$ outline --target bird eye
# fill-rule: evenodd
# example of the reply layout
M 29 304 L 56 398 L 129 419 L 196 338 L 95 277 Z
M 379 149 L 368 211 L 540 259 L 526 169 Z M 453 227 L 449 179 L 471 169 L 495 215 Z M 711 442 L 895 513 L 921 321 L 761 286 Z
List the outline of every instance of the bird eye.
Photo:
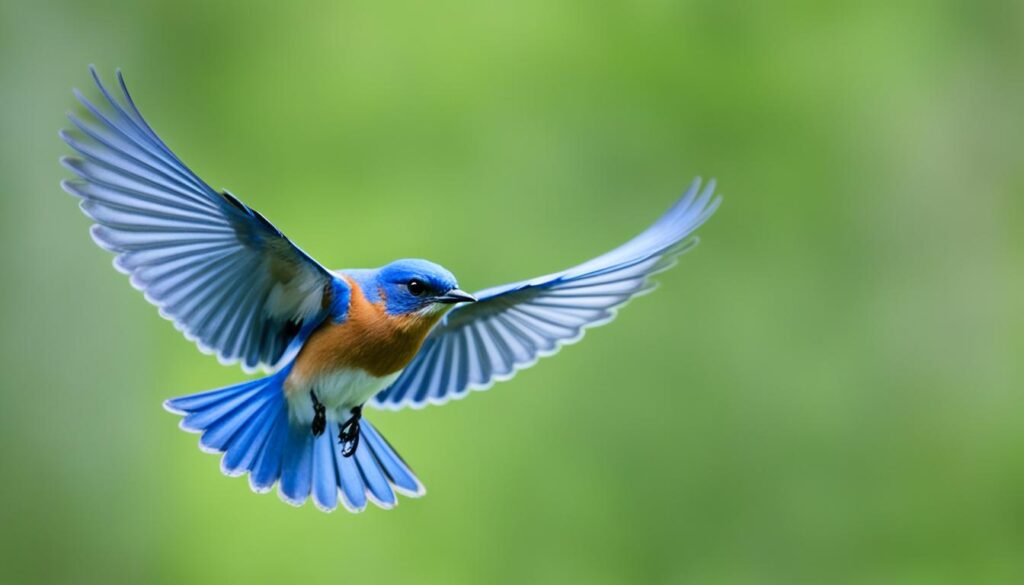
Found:
M 427 289 L 425 285 L 420 281 L 415 279 L 410 281 L 407 285 L 408 290 L 412 295 L 417 297 L 421 296 L 425 293 Z

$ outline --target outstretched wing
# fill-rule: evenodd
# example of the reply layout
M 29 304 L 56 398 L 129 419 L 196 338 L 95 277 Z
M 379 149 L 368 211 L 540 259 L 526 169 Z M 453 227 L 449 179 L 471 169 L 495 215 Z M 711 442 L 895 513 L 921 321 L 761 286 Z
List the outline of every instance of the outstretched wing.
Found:
M 129 94 L 119 70 L 117 74 L 123 101 L 119 101 L 104 87 L 92 66 L 91 73 L 103 97 L 96 106 L 76 90 L 75 95 L 90 115 L 85 121 L 68 114 L 77 131 L 59 133 L 81 158 L 65 157 L 61 162 L 81 179 L 62 182 L 63 189 L 81 198 L 80 209 L 93 220 L 92 235 L 98 245 L 117 254 L 114 267 L 130 275 L 131 283 L 190 339 L 204 351 L 216 353 L 223 363 L 240 362 L 245 370 L 276 365 L 303 325 L 322 319 L 334 286 L 346 286 L 294 245 L 264 217 L 228 193 L 218 193 L 187 168 L 146 123 Z
M 691 233 L 711 216 L 720 203 L 720 198 L 713 198 L 714 182 L 710 181 L 701 192 L 698 178 L 682 198 L 648 229 L 622 246 L 585 263 L 565 271 L 476 293 L 479 302 L 460 306 L 449 313 L 430 334 L 417 356 L 395 382 L 374 397 L 373 405 L 384 408 L 421 407 L 429 403 L 440 404 L 466 395 L 470 389 L 485 390 L 495 382 L 512 377 L 517 370 L 531 366 L 541 357 L 554 354 L 563 345 L 579 341 L 586 328 L 610 322 L 618 308 L 634 297 L 649 291 L 655 286 L 650 277 L 673 266 L 678 255 L 693 247 L 698 241 Z

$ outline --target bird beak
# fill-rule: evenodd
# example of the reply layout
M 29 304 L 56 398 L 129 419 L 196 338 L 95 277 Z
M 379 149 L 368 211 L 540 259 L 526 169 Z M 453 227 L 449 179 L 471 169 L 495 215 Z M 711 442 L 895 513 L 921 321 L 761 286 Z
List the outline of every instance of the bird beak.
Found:
M 477 298 L 470 294 L 460 289 L 452 289 L 445 294 L 435 298 L 435 302 L 446 304 L 453 304 L 467 302 L 476 302 Z

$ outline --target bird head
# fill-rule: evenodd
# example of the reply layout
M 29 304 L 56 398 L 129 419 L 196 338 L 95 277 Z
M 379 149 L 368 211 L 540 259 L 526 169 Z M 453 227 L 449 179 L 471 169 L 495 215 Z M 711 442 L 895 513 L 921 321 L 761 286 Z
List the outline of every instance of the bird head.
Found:
M 390 314 L 419 314 L 424 316 L 439 315 L 457 303 L 472 302 L 476 301 L 475 297 L 459 289 L 455 277 L 446 269 L 429 261 L 417 259 L 406 259 L 396 261 L 381 268 L 377 276 L 377 280 L 386 302 L 386 311 Z

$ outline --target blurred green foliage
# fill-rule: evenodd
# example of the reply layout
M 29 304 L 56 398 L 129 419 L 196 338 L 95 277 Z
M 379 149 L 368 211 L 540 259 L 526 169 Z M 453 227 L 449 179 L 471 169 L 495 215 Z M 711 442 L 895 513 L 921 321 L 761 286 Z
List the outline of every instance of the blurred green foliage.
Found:
M 1024 583 L 1024 409 L 1022 375 L 1024 266 L 1024 4 L 1017 2 L 579 2 L 536 0 L 513 2 L 161 2 L 1 0 L 0 16 L 0 244 L 4 270 L 0 413 L 0 582 L 9 583 L 711 583 Z M 265 214 L 316 258 L 334 267 L 373 266 L 407 255 L 431 258 L 451 268 L 469 290 L 557 270 L 618 245 L 656 217 L 697 174 L 717 177 L 726 203 L 701 232 L 704 243 L 662 278 L 662 289 L 625 309 L 619 320 L 494 390 L 442 408 L 370 415 L 424 479 L 429 494 L 389 512 L 326 515 L 250 493 L 245 480 L 221 477 L 216 457 L 202 454 L 159 405 L 164 398 L 232 383 L 243 375 L 200 354 L 144 301 L 89 240 L 86 220 L 59 187 L 60 128 L 75 84 L 93 95 L 85 66 L 92 61 L 108 77 L 121 65 L 144 114 L 180 156 L 215 187 L 228 188 Z

